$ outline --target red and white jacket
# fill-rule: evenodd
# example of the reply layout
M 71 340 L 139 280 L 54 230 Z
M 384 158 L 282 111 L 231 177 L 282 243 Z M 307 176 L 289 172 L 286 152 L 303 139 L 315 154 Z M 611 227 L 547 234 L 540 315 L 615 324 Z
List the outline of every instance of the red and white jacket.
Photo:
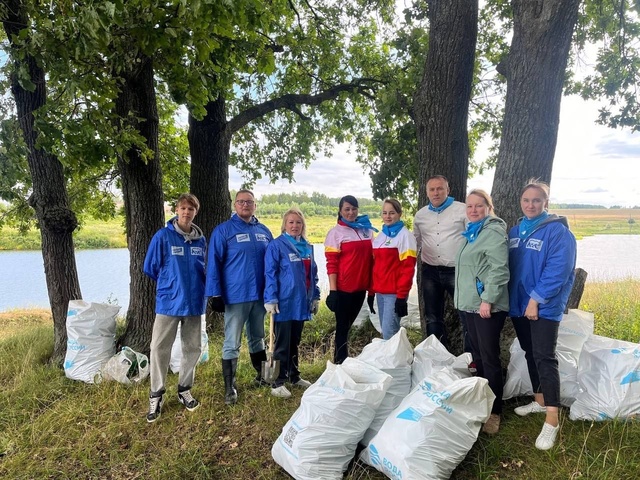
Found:
M 417 245 L 415 236 L 404 226 L 397 235 L 392 238 L 381 232 L 375 239 L 373 243 L 373 253 L 374 261 L 372 279 L 372 292 L 383 294 L 394 294 L 399 298 L 407 298 L 413 283 L 417 252 Z
M 369 289 L 371 280 L 371 272 L 373 260 L 372 249 L 373 231 L 368 229 L 354 229 L 339 221 L 337 225 L 329 231 L 325 240 L 325 253 L 328 275 L 337 274 L 337 290 L 350 293 Z

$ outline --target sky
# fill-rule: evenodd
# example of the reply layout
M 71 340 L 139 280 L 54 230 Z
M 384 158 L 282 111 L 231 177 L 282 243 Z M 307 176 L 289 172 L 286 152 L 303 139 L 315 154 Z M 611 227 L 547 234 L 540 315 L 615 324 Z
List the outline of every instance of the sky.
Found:
M 598 113 L 598 103 L 591 101 L 587 102 L 576 96 L 566 96 L 562 99 L 559 131 L 551 183 L 551 203 L 573 203 L 630 207 L 640 205 L 640 132 L 632 133 L 628 130 L 615 130 L 595 123 Z M 266 179 L 257 182 L 253 190 L 258 197 L 264 194 L 287 192 L 309 192 L 318 191 L 330 197 L 339 197 L 348 194 L 364 198 L 372 198 L 370 177 L 355 160 L 355 155 L 344 146 L 337 145 L 331 158 L 321 157 L 311 163 L 310 168 L 297 167 L 294 172 L 295 182 L 282 181 L 272 184 Z M 482 175 L 469 179 L 467 188 L 482 188 L 490 192 L 494 171 L 489 171 Z M 230 189 L 239 189 L 242 182 L 241 174 L 231 166 L 230 177 Z M 477 161 L 485 158 L 487 154 L 482 148 L 476 155 Z

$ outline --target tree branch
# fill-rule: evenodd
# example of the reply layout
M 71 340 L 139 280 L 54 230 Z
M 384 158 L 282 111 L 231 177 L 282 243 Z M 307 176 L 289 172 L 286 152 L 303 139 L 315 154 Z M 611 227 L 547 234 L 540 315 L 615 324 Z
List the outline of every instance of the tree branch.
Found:
M 315 94 L 285 94 L 281 96 L 250 107 L 240 113 L 234 117 L 228 122 L 227 127 L 229 134 L 233 134 L 241 129 L 252 121 L 280 109 L 287 109 L 299 115 L 301 119 L 306 120 L 311 119 L 300 112 L 299 105 L 305 105 L 316 106 L 326 101 L 335 100 L 341 93 L 346 92 L 362 95 L 373 99 L 376 86 L 382 82 L 378 80 L 369 78 L 361 78 L 348 83 L 339 84 Z

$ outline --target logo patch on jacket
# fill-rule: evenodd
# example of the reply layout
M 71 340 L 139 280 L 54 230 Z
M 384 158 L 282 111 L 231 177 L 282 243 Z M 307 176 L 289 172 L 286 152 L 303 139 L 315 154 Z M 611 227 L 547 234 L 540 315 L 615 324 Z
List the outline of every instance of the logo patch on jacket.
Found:
M 301 258 L 297 255 L 299 254 L 293 253 L 289 253 L 289 261 L 292 262 L 297 262 L 301 261 Z
M 201 247 L 191 247 L 191 255 L 194 256 L 203 256 L 203 248 Z
M 245 233 L 243 234 L 237 234 L 236 237 L 236 241 L 239 242 L 249 242 L 250 240 L 250 235 Z
M 184 247 L 180 246 L 172 246 L 171 249 L 171 253 L 172 255 L 176 255 L 183 256 L 184 254 Z
M 267 242 L 269 241 L 267 236 L 264 234 L 260 233 L 256 233 L 255 236 L 257 241 L 263 242 Z
M 532 239 L 534 238 L 527 240 L 526 248 L 528 249 L 532 249 L 537 251 L 541 251 L 544 242 L 540 239 Z
M 509 241 L 509 248 L 516 248 L 518 247 L 520 242 L 520 238 L 516 237 L 517 238 L 511 238 Z

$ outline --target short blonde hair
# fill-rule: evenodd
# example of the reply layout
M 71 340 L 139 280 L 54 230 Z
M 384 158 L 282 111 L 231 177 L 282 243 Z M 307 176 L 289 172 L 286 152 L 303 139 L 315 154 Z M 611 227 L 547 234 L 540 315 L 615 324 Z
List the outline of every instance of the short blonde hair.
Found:
M 489 214 L 493 214 L 494 212 L 494 207 L 492 199 L 490 195 L 485 191 L 481 189 L 473 189 L 468 193 L 467 198 L 471 195 L 475 195 L 482 198 L 484 201 L 489 210 Z
M 301 235 L 306 241 L 306 221 L 304 215 L 301 210 L 297 207 L 292 207 L 284 213 L 281 228 L 281 233 L 284 233 L 286 230 L 286 224 L 288 216 L 293 215 L 297 215 L 302 221 L 302 228 Z

